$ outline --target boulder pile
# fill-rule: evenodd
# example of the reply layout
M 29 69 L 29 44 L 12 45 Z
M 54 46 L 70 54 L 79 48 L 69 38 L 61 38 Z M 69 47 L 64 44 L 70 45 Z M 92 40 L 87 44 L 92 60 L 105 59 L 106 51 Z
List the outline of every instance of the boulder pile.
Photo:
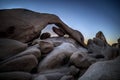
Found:
M 118 43 L 114 43 L 111 47 L 107 41 L 102 31 L 97 32 L 93 39 L 89 39 L 86 45 L 84 42 L 84 37 L 81 32 L 78 31 L 73 29 L 68 26 L 57 16 L 53 14 L 41 13 L 36 12 L 25 9 L 3 9 L 5 10 L 0 10 L 0 80 L 120 80 L 120 48 L 120 39 L 118 39 Z M 49 32 L 41 33 L 42 31 L 48 24 L 54 24 L 58 27 L 52 27 L 53 32 L 54 32 L 59 36 L 55 37 L 51 37 L 51 35 Z M 69 36 L 64 36 L 67 35 Z

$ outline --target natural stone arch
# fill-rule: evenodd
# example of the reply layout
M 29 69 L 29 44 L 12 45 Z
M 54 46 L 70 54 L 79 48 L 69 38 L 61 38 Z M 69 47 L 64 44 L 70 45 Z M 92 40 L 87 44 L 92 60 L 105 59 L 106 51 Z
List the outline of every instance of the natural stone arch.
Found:
M 8 9 L 4 10 L 0 10 L 0 24 L 1 28 L 0 29 L 0 33 L 4 33 L 6 36 L 4 37 L 14 39 L 18 40 L 22 42 L 28 42 L 38 37 L 41 31 L 42 30 L 49 24 L 54 24 L 61 28 L 65 31 L 66 34 L 68 34 L 80 44 L 85 47 L 84 40 L 84 38 L 82 34 L 78 31 L 71 28 L 63 22 L 62 21 L 59 17 L 53 14 L 41 13 L 35 12 L 25 9 Z M 10 26 L 14 26 L 14 33 L 10 34 L 6 33 L 6 31 Z M 9 16 L 4 16 L 7 15 Z M 1 36 L 3 37 L 5 36 Z

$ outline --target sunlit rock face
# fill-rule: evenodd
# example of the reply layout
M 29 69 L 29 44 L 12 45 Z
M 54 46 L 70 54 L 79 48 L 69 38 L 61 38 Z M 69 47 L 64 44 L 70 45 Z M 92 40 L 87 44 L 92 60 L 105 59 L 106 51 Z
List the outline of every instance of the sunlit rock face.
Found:
M 119 68 L 120 66 L 119 61 L 120 63 L 120 51 L 119 47 L 120 43 L 120 39 L 117 40 L 119 41 L 111 46 L 107 41 L 102 31 L 97 32 L 93 39 L 89 39 L 87 44 L 88 45 L 84 44 L 84 37 L 81 33 L 80 31 L 75 30 L 71 28 L 61 21 L 59 17 L 53 14 L 39 13 L 25 9 L 7 9 L 3 10 L 0 10 L 0 80 L 120 80 L 119 74 L 120 72 Z M 48 31 L 44 31 L 44 29 L 48 27 L 49 27 Z M 47 26 L 51 24 L 51 29 L 50 26 Z

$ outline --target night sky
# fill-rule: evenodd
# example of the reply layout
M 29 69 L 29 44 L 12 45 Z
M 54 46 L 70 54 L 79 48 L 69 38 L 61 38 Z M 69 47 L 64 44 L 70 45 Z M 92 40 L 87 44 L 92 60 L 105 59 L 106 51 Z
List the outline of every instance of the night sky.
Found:
M 86 40 L 88 39 L 92 39 L 98 31 L 102 31 L 104 34 L 108 42 L 111 43 L 116 42 L 119 37 L 120 39 L 120 10 L 119 6 L 120 4 L 119 0 L 0 0 L 0 9 L 4 9 L 19 8 L 24 8 L 32 10 L 37 12 L 44 13 L 48 13 L 55 14 L 60 17 L 62 21 L 66 23 L 66 24 L 74 29 L 76 29 L 80 31 L 84 36 Z

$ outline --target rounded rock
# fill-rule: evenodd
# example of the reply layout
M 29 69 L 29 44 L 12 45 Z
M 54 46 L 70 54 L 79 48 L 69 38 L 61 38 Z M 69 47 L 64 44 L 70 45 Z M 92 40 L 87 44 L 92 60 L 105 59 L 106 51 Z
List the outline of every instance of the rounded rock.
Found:
M 13 59 L 7 62 L 0 65 L 0 72 L 13 71 L 21 71 L 30 72 L 38 63 L 38 62 L 35 56 L 31 54 L 32 55 L 27 55 Z
M 51 37 L 51 34 L 47 32 L 46 33 L 42 33 L 40 37 L 40 39 L 46 39 Z
M 14 40 L 10 39 L 6 39 L 2 38 L 0 40 L 0 59 L 4 59 L 3 60 L 10 57 L 15 55 L 23 51 L 27 48 L 27 44 L 25 44 L 21 42 Z
M 54 45 L 52 43 L 45 41 L 41 41 L 39 42 L 41 53 L 46 54 L 50 52 L 54 49 Z
M 62 37 L 66 34 L 59 28 L 53 27 L 52 29 L 58 36 Z

